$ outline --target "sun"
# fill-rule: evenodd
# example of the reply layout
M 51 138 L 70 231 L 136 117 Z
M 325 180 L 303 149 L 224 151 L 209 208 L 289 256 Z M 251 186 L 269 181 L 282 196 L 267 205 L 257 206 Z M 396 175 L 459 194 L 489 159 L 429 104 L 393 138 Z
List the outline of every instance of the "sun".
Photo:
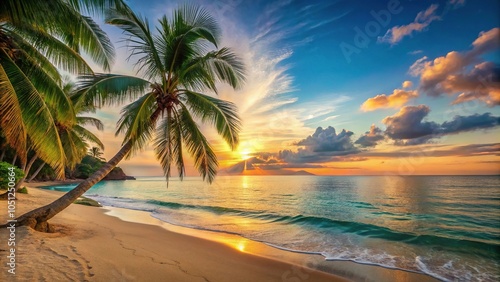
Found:
M 252 157 L 251 155 L 251 151 L 248 149 L 244 149 L 240 151 L 240 155 L 242 160 L 246 160 Z

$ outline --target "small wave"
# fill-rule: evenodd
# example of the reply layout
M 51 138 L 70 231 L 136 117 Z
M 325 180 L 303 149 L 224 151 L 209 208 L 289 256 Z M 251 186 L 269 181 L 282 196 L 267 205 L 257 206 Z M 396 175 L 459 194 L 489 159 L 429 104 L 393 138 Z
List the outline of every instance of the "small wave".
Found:
M 415 259 L 416 264 L 419 270 L 426 274 L 431 276 L 437 279 L 444 281 L 448 281 L 450 280 L 430 270 L 427 266 L 423 261 L 422 257 L 418 256 Z M 448 262 L 447 264 L 449 264 Z
M 378 208 L 369 203 L 364 202 L 360 202 L 350 201 L 354 206 L 354 207 L 364 209 L 378 209 Z
M 105 206 L 115 207 L 142 211 L 151 212 L 155 211 L 158 207 L 157 206 L 148 204 L 144 201 L 139 200 L 130 198 L 123 197 L 109 196 L 102 196 L 94 194 L 85 195 L 85 196 L 98 202 L 102 205 Z

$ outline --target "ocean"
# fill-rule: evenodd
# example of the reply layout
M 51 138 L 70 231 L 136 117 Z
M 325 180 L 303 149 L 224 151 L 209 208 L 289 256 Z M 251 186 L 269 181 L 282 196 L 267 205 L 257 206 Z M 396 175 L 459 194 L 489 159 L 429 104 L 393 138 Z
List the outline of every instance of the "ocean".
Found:
M 202 182 L 200 178 L 185 178 L 183 182 L 171 178 L 168 187 L 163 177 L 145 177 L 132 181 L 111 181 L 99 182 L 84 195 L 96 200 L 103 205 L 150 212 L 151 216 L 169 223 L 186 227 L 235 234 L 282 249 L 323 255 L 326 260 L 344 260 L 427 274 L 443 281 L 500 281 L 500 176 L 221 176 L 211 185 Z M 53 190 L 67 191 L 76 185 L 46 187 Z

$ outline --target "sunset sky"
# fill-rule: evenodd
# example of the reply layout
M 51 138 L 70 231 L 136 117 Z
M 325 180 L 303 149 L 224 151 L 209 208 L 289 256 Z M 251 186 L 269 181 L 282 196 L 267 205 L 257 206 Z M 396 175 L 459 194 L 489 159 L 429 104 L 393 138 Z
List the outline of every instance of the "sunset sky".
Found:
M 222 85 L 219 96 L 237 104 L 243 123 L 240 146 L 234 153 L 206 126 L 208 138 L 218 154 L 221 171 L 232 171 L 230 167 L 245 160 L 253 169 L 245 174 L 282 174 L 286 171 L 304 170 L 315 174 L 330 175 L 415 174 L 500 174 L 500 168 L 500 20 L 496 12 L 500 10 L 500 1 L 447 0 L 333 1 L 282 1 L 204 0 L 195 2 L 212 11 L 223 31 L 223 45 L 233 48 L 245 62 L 247 69 L 247 82 L 239 92 Z M 121 107 L 103 109 L 96 114 L 105 124 L 105 131 L 98 134 L 105 143 L 105 157 L 109 160 L 119 149 L 123 136 L 113 136 Z M 138 176 L 162 175 L 162 170 L 151 149 L 149 148 L 120 164 L 127 174 Z M 170 16 L 173 9 L 183 2 L 161 0 L 151 1 L 127 1 L 135 11 L 148 18 L 153 26 L 163 14 Z M 112 73 L 135 74 L 132 63 L 126 61 L 127 54 L 119 29 L 103 25 L 117 47 L 117 57 Z M 188 175 L 198 175 L 190 165 Z

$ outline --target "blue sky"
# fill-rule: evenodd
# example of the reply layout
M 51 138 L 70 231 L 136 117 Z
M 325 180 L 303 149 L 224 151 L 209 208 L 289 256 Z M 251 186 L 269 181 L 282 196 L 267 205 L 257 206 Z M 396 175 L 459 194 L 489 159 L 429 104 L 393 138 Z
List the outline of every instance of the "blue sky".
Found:
M 285 168 L 316 168 L 313 173 L 328 174 L 341 166 L 357 168 L 343 171 L 350 174 L 370 174 L 382 172 L 374 168 L 377 163 L 390 163 L 379 156 L 384 152 L 386 158 L 402 158 L 396 152 L 426 151 L 444 145 L 450 152 L 437 163 L 432 153 L 426 154 L 427 164 L 453 163 L 453 149 L 463 146 L 498 143 L 499 89 L 499 52 L 498 35 L 500 1 L 437 0 L 343 1 L 253 1 L 232 0 L 206 1 L 190 1 L 199 4 L 210 10 L 220 23 L 223 33 L 223 44 L 232 48 L 243 58 L 249 70 L 249 77 L 245 88 L 237 92 L 222 88 L 221 97 L 236 102 L 243 120 L 242 143 L 238 152 L 230 152 L 215 135 L 211 140 L 218 151 L 222 166 L 229 166 L 250 155 L 266 162 L 270 155 Z M 184 2 L 158 0 L 154 1 L 127 1 L 134 10 L 149 19 L 152 25 L 163 14 L 170 15 L 173 9 Z M 488 152 L 481 152 L 482 159 L 468 158 L 478 163 L 476 172 L 499 173 L 498 145 L 491 145 Z M 161 174 L 150 148 L 135 158 L 122 165 L 135 171 L 147 167 L 145 174 Z M 313 135 L 321 125 L 323 134 L 334 134 L 327 138 L 331 142 L 337 142 L 341 131 L 346 129 L 348 143 L 331 143 L 327 152 L 319 152 L 317 147 L 303 141 L 310 137 L 315 142 L 322 142 Z M 108 126 L 104 136 L 112 149 L 118 145 L 121 139 L 110 137 L 120 109 L 104 109 L 100 115 Z M 114 72 L 133 74 L 132 64 L 125 62 L 126 48 L 118 48 Z M 124 45 L 118 41 L 121 36 L 120 31 L 114 27 L 104 26 L 117 48 Z M 374 125 L 371 137 L 376 142 L 364 147 L 356 143 Z M 304 158 L 282 159 L 278 153 L 288 149 L 296 156 L 307 154 L 307 162 Z M 486 87 L 476 85 L 481 77 L 490 77 Z M 419 163 L 416 167 L 417 173 L 428 173 L 428 169 L 421 168 Z M 447 168 L 441 173 L 465 173 L 461 170 L 451 170 Z M 461 124 L 452 131 L 448 128 L 452 121 Z M 116 152 L 107 148 L 105 156 L 110 157 Z M 402 132 L 407 127 L 415 128 L 415 132 Z M 334 132 L 326 133 L 329 126 L 335 128 Z M 426 134 L 427 129 L 432 130 L 433 135 Z M 457 121 L 453 118 L 458 115 L 463 117 Z M 340 161 L 339 155 L 349 156 Z M 385 170 L 396 171 L 393 166 Z

